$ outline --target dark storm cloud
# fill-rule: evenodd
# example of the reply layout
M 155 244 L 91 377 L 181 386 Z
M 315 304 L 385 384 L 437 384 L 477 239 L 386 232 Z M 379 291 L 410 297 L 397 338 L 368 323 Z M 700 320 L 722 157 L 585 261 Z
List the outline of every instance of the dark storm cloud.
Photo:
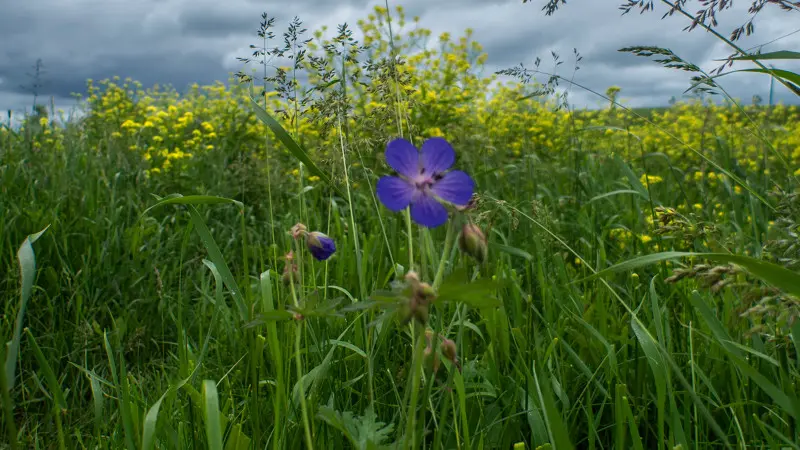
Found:
M 383 5 L 383 0 L 297 0 L 292 2 L 255 0 L 143 0 L 134 2 L 118 0 L 31 0 L 27 2 L 5 2 L 0 19 L 0 107 L 17 109 L 30 105 L 30 95 L 19 85 L 31 85 L 26 73 L 39 57 L 44 61 L 46 73 L 41 94 L 65 103 L 72 92 L 84 92 L 87 77 L 97 80 L 117 75 L 136 79 L 146 86 L 170 84 L 180 90 L 194 82 L 203 84 L 218 80 L 226 81 L 231 73 L 244 68 L 235 58 L 251 54 L 248 45 L 257 41 L 256 33 L 262 11 L 277 18 L 275 32 L 279 36 L 293 16 L 299 16 L 310 32 L 326 24 L 333 31 L 338 23 L 348 22 L 354 30 L 356 21 L 367 16 L 374 5 Z M 621 15 L 616 1 L 576 0 L 568 3 L 551 17 L 541 13 L 542 2 L 523 3 L 519 0 L 404 0 L 390 2 L 391 6 L 402 4 L 408 17 L 420 16 L 420 26 L 431 29 L 435 36 L 446 31 L 458 37 L 469 27 L 488 53 L 487 71 L 493 71 L 523 63 L 530 67 L 537 56 L 542 58 L 542 70 L 551 69 L 550 51 L 562 55 L 558 74 L 572 76 L 572 51 L 574 47 L 584 56 L 574 80 L 600 93 L 613 84 L 622 87 L 622 97 L 632 105 L 664 104 L 673 96 L 680 96 L 689 85 L 689 73 L 666 70 L 646 59 L 618 52 L 619 48 L 634 45 L 653 45 L 670 48 L 682 57 L 710 71 L 730 52 L 709 34 L 700 30 L 689 33 L 679 31 L 689 22 L 678 16 L 661 19 L 663 8 L 654 13 Z M 794 17 L 770 7 L 760 15 L 755 36 L 740 42 L 746 48 L 793 31 Z M 725 78 L 726 88 L 734 95 L 747 100 L 755 93 L 767 98 L 768 78 L 756 75 L 732 75 Z M 744 21 L 749 4 L 736 2 L 736 8 L 718 16 L 723 34 Z M 603 101 L 573 86 L 570 97 L 580 106 L 592 106 Z M 800 43 L 800 33 L 769 46 L 765 50 L 797 47 Z M 776 88 L 776 99 L 793 100 L 782 87 Z

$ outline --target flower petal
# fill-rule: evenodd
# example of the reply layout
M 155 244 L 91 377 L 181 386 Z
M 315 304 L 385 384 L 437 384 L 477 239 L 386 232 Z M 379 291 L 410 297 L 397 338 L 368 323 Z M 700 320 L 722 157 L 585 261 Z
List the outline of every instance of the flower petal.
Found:
M 411 205 L 410 213 L 413 220 L 420 225 L 430 228 L 435 228 L 445 223 L 449 217 L 446 208 L 432 196 L 423 194 L 418 196 Z
M 392 176 L 384 176 L 379 179 L 376 185 L 376 189 L 378 197 L 383 204 L 390 210 L 397 212 L 407 207 L 410 203 L 415 190 L 414 186 L 408 182 L 398 177 Z
M 400 174 L 407 177 L 413 177 L 419 174 L 419 166 L 420 160 L 419 153 L 414 145 L 410 142 L 402 138 L 399 138 L 388 142 L 385 154 L 387 164 Z
M 452 167 L 455 161 L 455 153 L 453 148 L 444 138 L 438 137 L 427 139 L 423 144 L 422 149 L 422 166 L 427 174 L 434 173 L 441 173 Z
M 310 252 L 315 259 L 322 261 L 326 260 L 335 253 L 336 249 L 335 242 L 328 236 L 320 232 L 312 232 L 307 235 L 306 242 Z
M 434 194 L 443 200 L 461 206 L 468 204 L 474 192 L 475 184 L 471 177 L 465 172 L 459 170 L 455 170 L 445 174 L 442 178 L 434 183 L 431 189 Z

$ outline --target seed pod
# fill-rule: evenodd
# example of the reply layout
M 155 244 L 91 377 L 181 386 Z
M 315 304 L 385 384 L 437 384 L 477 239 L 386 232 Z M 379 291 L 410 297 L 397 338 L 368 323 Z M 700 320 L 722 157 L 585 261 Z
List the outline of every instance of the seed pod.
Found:
M 481 229 L 476 225 L 472 223 L 467 223 L 462 227 L 462 231 L 459 237 L 459 247 L 461 251 L 471 256 L 480 264 L 486 261 L 488 254 L 488 245 L 487 240 Z

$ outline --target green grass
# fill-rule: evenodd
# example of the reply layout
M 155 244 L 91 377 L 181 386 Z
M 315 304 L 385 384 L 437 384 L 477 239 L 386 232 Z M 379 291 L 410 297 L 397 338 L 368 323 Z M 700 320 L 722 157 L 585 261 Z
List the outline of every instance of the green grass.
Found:
M 126 148 L 107 144 L 112 125 L 100 136 L 69 123 L 62 150 L 36 150 L 29 133 L 5 132 L 0 138 L 0 291 L 5 299 L 0 332 L 10 343 L 0 354 L 9 363 L 2 372 L 4 437 L 0 445 L 12 448 L 385 448 L 511 448 L 516 444 L 553 449 L 798 448 L 800 322 L 794 321 L 798 274 L 786 262 L 764 250 L 772 221 L 793 219 L 770 195 L 772 183 L 790 188 L 795 180 L 775 163 L 770 179 L 737 163 L 735 150 L 719 144 L 704 155 L 750 184 L 753 193 L 734 194 L 730 183 L 673 182 L 668 175 L 702 168 L 697 161 L 653 152 L 627 162 L 587 135 L 576 132 L 571 147 L 527 151 L 512 161 L 502 152 L 490 153 L 468 136 L 451 136 L 459 155 L 458 166 L 475 176 L 480 200 L 473 215 L 490 239 L 488 263 L 479 266 L 454 245 L 462 215 L 454 214 L 453 225 L 430 230 L 409 227 L 403 214 L 392 214 L 376 202 L 373 189 L 378 176 L 389 172 L 382 160 L 385 140 L 343 142 L 333 163 L 311 170 L 329 176 L 335 190 L 320 181 L 310 189 L 286 173 L 317 156 L 295 145 L 289 132 L 262 155 L 237 166 L 235 132 L 227 145 L 198 156 L 184 175 L 145 177 L 142 162 Z M 421 328 L 402 321 L 402 294 L 391 288 L 411 267 L 440 293 L 427 312 L 436 341 L 454 339 L 460 368 L 440 355 L 440 369 L 434 373 Z M 337 254 L 326 262 L 316 261 L 288 232 L 299 221 L 336 239 Z M 648 222 L 666 206 L 691 208 L 697 202 L 705 208 L 689 214 L 681 228 L 660 236 Z M 299 265 L 299 284 L 283 284 L 284 255 L 292 250 Z M 645 160 L 648 173 L 664 173 L 664 181 L 650 186 L 638 182 Z M 714 259 L 737 263 L 750 273 L 709 263 Z M 268 170 L 272 191 L 242 181 L 265 179 Z M 654 245 L 684 252 L 655 256 Z M 676 269 L 694 271 L 671 283 Z M 741 315 L 757 303 L 764 314 Z M 764 279 L 784 292 L 764 290 Z M 614 235 L 613 229 L 629 230 L 631 235 Z

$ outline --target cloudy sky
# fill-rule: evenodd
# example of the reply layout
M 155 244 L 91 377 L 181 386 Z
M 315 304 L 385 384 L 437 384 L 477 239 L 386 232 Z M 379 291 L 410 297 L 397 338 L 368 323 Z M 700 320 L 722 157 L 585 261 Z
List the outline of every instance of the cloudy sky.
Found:
M 24 88 L 32 83 L 27 75 L 38 57 L 45 65 L 41 94 L 48 99 L 53 95 L 57 106 L 68 110 L 74 103 L 69 94 L 84 91 L 86 78 L 98 80 L 116 75 L 140 80 L 144 85 L 171 84 L 180 90 L 192 82 L 205 83 L 228 79 L 229 74 L 243 68 L 235 57 L 248 55 L 262 11 L 278 18 L 278 30 L 297 14 L 310 30 L 346 22 L 353 25 L 381 0 L 39 0 L 0 0 L 0 111 L 30 109 L 33 97 Z M 457 35 L 469 27 L 488 52 L 488 69 L 506 68 L 522 62 L 529 66 L 538 55 L 547 62 L 551 50 L 561 54 L 566 61 L 561 70 L 568 71 L 573 47 L 585 57 L 574 80 L 601 92 L 611 85 L 621 86 L 623 99 L 631 106 L 666 104 L 671 96 L 680 96 L 690 82 L 687 73 L 667 70 L 645 59 L 616 51 L 630 45 L 655 45 L 666 47 L 707 70 L 716 67 L 714 60 L 727 56 L 731 52 L 705 31 L 681 32 L 687 20 L 677 16 L 661 20 L 664 8 L 657 8 L 655 13 L 621 15 L 618 6 L 623 0 L 571 0 L 551 17 L 540 11 L 546 0 L 533 0 L 523 5 L 522 0 L 391 0 L 390 6 L 403 5 L 409 17 L 419 15 L 421 26 L 432 30 L 435 35 L 446 30 Z M 763 51 L 800 48 L 800 39 L 798 13 L 785 13 L 775 8 L 765 8 L 756 21 L 756 34 L 739 42 L 746 49 L 781 37 L 780 41 L 763 47 Z M 755 94 L 768 98 L 769 80 L 762 75 L 733 75 L 724 79 L 724 86 L 736 97 L 748 100 Z M 733 27 L 743 23 L 750 0 L 736 0 L 734 8 L 720 15 L 720 29 L 726 36 Z M 576 88 L 569 95 L 575 106 L 597 106 L 602 100 Z M 775 101 L 794 102 L 791 93 L 776 84 Z

